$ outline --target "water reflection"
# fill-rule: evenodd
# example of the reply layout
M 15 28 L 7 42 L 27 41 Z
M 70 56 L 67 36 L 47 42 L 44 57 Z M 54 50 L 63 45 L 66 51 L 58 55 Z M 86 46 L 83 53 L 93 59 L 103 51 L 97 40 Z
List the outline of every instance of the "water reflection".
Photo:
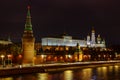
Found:
M 20 78 L 14 79 L 17 80 L 37 80 L 36 77 L 36 75 L 34 74 L 28 74 L 30 75 L 25 75 L 18 77 Z
M 114 66 L 115 70 L 115 75 L 118 75 L 119 70 L 118 72 L 119 69 L 119 66 L 117 65 Z
M 103 76 L 101 77 L 105 80 L 109 80 L 107 78 L 107 67 L 102 67 L 102 72 Z M 99 73 L 99 72 L 98 71 L 98 73 Z
M 68 70 L 64 71 L 64 80 L 73 80 L 73 71 L 71 70 Z
M 86 68 L 88 69 L 83 69 L 81 73 L 82 73 L 81 78 L 81 80 L 90 80 L 92 77 L 92 69 L 90 68 Z
M 22 78 L 24 77 L 22 76 L 17 76 L 19 77 L 14 77 L 14 80 L 24 80 Z
M 13 78 L 12 77 L 9 77 L 5 78 L 1 78 L 0 80 L 13 80 Z
M 50 80 L 52 79 L 48 78 L 48 73 L 38 73 L 37 78 L 37 80 Z
M 17 75 L 16 77 L 16 75 L 9 77 L 4 78 L 0 78 L 0 80 L 120 80 L 120 74 L 119 76 L 120 72 L 120 65 L 116 64 L 112 65 L 106 65 L 108 66 L 104 65 L 105 66 L 101 65 L 101 67 L 84 68 L 82 69 L 72 70 L 68 70 L 55 72 L 45 73 L 41 73 L 31 74 Z
M 107 80 L 108 80 L 107 77 L 107 67 L 105 66 L 101 67 L 98 67 L 97 69 L 97 73 L 98 75 L 97 74 L 98 79 Z
M 114 67 L 114 73 L 115 79 L 113 80 L 119 80 L 120 78 L 120 74 L 119 76 L 120 72 L 120 66 L 116 65 Z
M 115 66 L 109 66 L 108 68 L 109 72 L 112 72 L 113 71 L 113 67 Z

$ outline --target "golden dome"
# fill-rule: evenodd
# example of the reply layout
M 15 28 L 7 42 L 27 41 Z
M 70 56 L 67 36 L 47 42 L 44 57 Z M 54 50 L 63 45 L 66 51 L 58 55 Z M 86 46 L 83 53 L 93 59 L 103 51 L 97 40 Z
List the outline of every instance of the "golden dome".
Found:
M 95 33 L 94 26 L 92 29 L 92 33 Z

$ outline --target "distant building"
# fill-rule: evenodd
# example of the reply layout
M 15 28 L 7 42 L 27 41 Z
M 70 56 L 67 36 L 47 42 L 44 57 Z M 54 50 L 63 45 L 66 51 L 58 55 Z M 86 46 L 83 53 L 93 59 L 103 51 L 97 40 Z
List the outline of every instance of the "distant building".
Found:
M 64 35 L 64 36 L 61 37 L 63 38 L 56 38 L 50 37 L 42 38 L 42 46 L 76 46 L 77 43 L 79 43 L 81 47 L 87 47 L 87 44 L 85 40 L 82 40 L 72 39 L 72 36 L 68 36 Z
M 0 40 L 0 44 L 3 45 L 13 44 L 12 43 L 12 42 L 9 36 L 8 40 Z
M 95 31 L 96 30 L 92 29 L 91 36 L 89 35 L 87 36 L 87 40 L 85 40 L 73 39 L 72 36 L 64 35 L 60 38 L 48 37 L 42 38 L 42 46 L 72 46 L 70 47 L 76 46 L 77 42 L 80 46 L 81 47 L 98 47 L 102 48 L 106 47 L 105 42 L 106 41 L 99 36 L 101 35 L 98 35 L 97 39 L 95 36 Z
M 105 40 L 100 37 L 100 33 L 97 37 L 96 39 L 94 27 L 91 32 L 91 37 L 89 34 L 87 37 L 87 46 L 90 47 L 96 47 L 105 48 L 106 47 Z

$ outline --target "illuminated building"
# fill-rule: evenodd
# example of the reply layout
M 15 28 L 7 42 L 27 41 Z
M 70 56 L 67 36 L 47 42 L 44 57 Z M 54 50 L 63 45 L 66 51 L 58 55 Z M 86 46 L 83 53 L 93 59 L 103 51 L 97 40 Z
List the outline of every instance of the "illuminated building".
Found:
M 89 34 L 87 37 L 87 46 L 90 47 L 98 47 L 105 48 L 106 47 L 105 42 L 105 40 L 100 37 L 100 33 L 97 37 L 96 39 L 95 34 L 95 32 L 94 27 L 91 32 L 91 38 Z
M 9 37 L 8 40 L 0 40 L 0 44 L 3 45 L 13 44 L 12 43 L 12 42 Z
M 91 36 L 89 35 L 87 36 L 87 40 L 85 40 L 73 39 L 72 36 L 64 35 L 63 34 L 62 38 L 47 37 L 43 38 L 42 39 L 42 46 L 72 46 L 73 47 L 77 45 L 78 42 L 80 46 L 81 47 L 98 47 L 105 48 L 106 47 L 104 38 L 103 41 L 100 36 L 99 34 L 97 38 L 95 36 L 95 31 L 96 30 L 92 29 Z
M 87 44 L 85 40 L 82 40 L 72 39 L 72 36 L 68 36 L 64 35 L 64 36 L 61 37 L 63 38 L 51 38 L 53 37 L 42 38 L 42 46 L 76 46 L 77 44 L 78 43 L 79 43 L 81 47 L 87 47 Z
M 96 42 L 95 39 L 95 31 L 96 30 L 92 29 L 91 36 L 91 47 L 95 47 Z
M 22 43 L 23 57 L 23 65 L 31 65 L 35 62 L 33 62 L 34 56 L 35 55 L 34 52 L 34 47 L 35 39 L 33 35 L 33 33 L 31 21 L 30 8 L 28 5 L 28 10 L 27 15 L 25 27 L 22 39 Z
M 77 42 L 76 50 L 74 54 L 74 57 L 75 61 L 82 61 L 83 59 L 83 53 L 81 49 L 79 44 Z

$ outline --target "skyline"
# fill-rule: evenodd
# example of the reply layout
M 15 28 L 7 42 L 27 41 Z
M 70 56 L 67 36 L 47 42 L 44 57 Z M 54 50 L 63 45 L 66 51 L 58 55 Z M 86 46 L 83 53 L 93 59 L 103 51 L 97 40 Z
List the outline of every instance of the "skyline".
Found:
M 42 37 L 49 36 L 59 35 L 64 33 L 65 32 L 69 35 L 79 39 L 83 39 L 87 37 L 87 35 L 91 33 L 92 27 L 94 27 L 96 32 L 96 37 L 99 33 L 106 41 L 106 43 L 111 44 L 120 44 L 120 37 L 119 39 L 120 31 L 119 33 L 120 27 L 119 19 L 120 17 L 120 13 L 119 9 L 120 7 L 117 1 L 109 1 L 109 3 L 108 4 L 107 0 L 99 0 L 95 2 L 95 0 L 90 1 L 92 2 L 86 0 L 76 1 L 60 0 L 54 1 L 56 0 L 51 1 L 47 0 L 41 0 L 31 1 L 33 0 L 30 1 L 31 11 L 32 22 L 33 28 L 33 32 L 35 37 L 37 41 L 40 41 Z M 0 32 L 0 38 L 2 38 L 10 36 L 12 41 L 14 42 L 17 41 L 21 41 L 21 37 L 22 37 L 25 26 L 26 17 L 27 11 L 28 1 L 18 1 L 12 0 L 14 1 L 1 1 L 0 6 L 1 11 L 0 16 L 1 17 L 0 22 L 1 27 Z

